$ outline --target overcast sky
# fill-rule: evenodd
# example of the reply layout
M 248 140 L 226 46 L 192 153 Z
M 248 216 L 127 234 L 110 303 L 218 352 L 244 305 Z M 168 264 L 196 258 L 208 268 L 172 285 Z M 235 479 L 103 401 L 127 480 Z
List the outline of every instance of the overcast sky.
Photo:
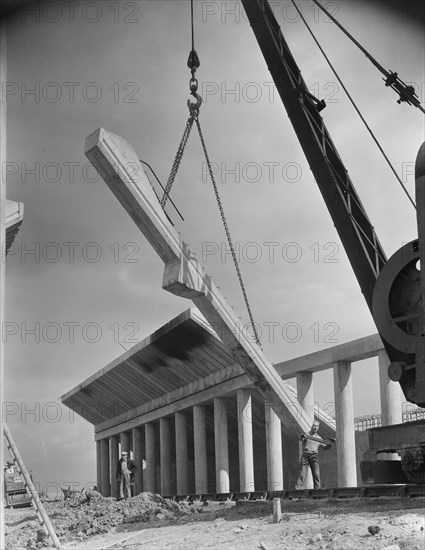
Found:
M 85 138 L 100 126 L 127 139 L 165 184 L 187 119 L 189 69 L 185 66 L 190 48 L 190 1 L 96 1 L 86 2 L 50 2 L 24 14 L 8 31 L 8 85 L 2 96 L 8 105 L 7 196 L 25 204 L 24 220 L 7 263 L 5 416 L 27 466 L 40 486 L 95 482 L 95 451 L 92 426 L 61 405 L 58 398 L 192 304 L 161 289 L 163 265 L 106 185 L 100 181 L 84 156 Z M 201 64 L 197 74 L 204 100 L 200 118 L 231 232 L 240 256 L 240 265 L 265 352 L 274 363 L 375 333 L 373 321 L 253 35 L 239 2 L 195 1 L 195 41 Z M 415 212 L 372 142 L 290 2 L 272 2 L 278 20 L 311 92 L 328 102 L 323 117 L 388 256 L 417 236 Z M 303 0 L 299 5 L 410 192 L 414 194 L 413 163 L 424 136 L 424 116 L 412 106 L 396 104 L 396 93 L 385 87 L 380 73 L 309 0 Z M 225 236 L 195 130 L 191 137 L 171 194 L 184 217 L 184 223 L 169 209 L 179 231 L 244 322 L 248 321 L 230 256 L 226 252 Z M 353 0 L 327 2 L 334 15 L 382 64 L 416 86 L 422 103 L 425 95 L 423 29 L 417 22 L 421 2 L 387 4 Z M 353 366 L 355 416 L 379 412 L 377 360 Z M 322 407 L 333 400 L 331 373 L 316 378 L 315 399 Z

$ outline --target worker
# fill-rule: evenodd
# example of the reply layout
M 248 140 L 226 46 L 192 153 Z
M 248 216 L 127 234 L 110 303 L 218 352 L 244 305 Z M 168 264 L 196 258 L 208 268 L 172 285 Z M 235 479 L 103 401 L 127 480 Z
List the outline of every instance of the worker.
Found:
M 7 464 L 5 468 L 5 473 L 10 474 L 11 474 L 15 473 L 15 469 L 14 462 L 13 462 L 9 460 L 8 462 L 7 460 Z
M 120 484 L 119 491 L 119 496 L 118 500 L 131 497 L 131 479 L 135 472 L 137 468 L 136 463 L 130 458 L 128 458 L 128 453 L 124 451 L 121 454 L 121 458 L 117 464 L 117 480 Z M 126 496 L 123 495 L 125 491 Z
M 321 447 L 325 450 L 328 450 L 332 444 L 323 443 L 309 439 L 306 434 L 302 433 L 299 438 L 302 442 L 302 449 L 299 476 L 295 487 L 298 491 L 306 488 L 306 481 L 309 469 L 310 467 L 313 477 L 314 489 L 321 489 L 320 472 L 318 454 L 319 447 Z M 310 430 L 309 435 L 319 438 L 318 431 L 320 424 L 318 421 L 314 421 Z M 328 438 L 332 443 L 337 440 L 334 438 Z

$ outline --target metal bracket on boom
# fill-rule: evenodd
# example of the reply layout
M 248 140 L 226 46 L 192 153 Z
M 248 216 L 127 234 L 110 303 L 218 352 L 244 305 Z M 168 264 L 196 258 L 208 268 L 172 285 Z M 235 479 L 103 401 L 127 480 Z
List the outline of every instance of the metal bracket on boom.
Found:
M 390 87 L 398 93 L 399 97 L 397 103 L 407 102 L 409 105 L 413 105 L 417 107 L 422 108 L 418 97 L 415 92 L 414 87 L 403 82 L 398 76 L 397 72 L 390 72 L 388 77 L 383 79 L 386 87 Z
M 307 96 L 314 102 L 318 112 L 321 112 L 326 106 L 326 104 L 324 100 L 320 100 L 308 91 L 304 89 L 300 88 L 300 92 Z

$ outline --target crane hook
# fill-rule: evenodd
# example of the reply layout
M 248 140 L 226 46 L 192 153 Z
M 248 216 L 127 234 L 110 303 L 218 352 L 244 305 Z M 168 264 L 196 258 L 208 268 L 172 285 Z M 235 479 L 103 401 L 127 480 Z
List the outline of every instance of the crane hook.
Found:
M 199 110 L 203 100 L 201 96 L 197 93 L 198 87 L 198 80 L 195 78 L 191 78 L 190 83 L 190 87 L 191 95 L 196 98 L 196 102 L 197 103 L 191 102 L 190 98 L 187 102 L 187 105 L 189 109 L 190 114 L 193 115 L 198 115 L 199 114 Z

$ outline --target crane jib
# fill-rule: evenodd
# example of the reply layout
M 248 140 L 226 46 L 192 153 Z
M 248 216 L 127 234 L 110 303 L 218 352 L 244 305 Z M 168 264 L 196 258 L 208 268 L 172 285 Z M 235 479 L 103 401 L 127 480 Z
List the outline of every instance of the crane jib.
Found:
M 326 204 L 370 310 L 372 309 L 372 295 L 377 278 L 386 260 L 386 256 L 372 225 L 343 163 L 320 115 L 317 101 L 312 98 L 269 4 L 264 0 L 241 0 L 276 86 Z
M 421 327 L 416 320 L 417 312 L 407 302 L 402 304 L 408 320 L 394 318 L 393 313 L 401 304 L 395 303 L 392 311 L 391 302 L 396 300 L 394 293 L 390 294 L 393 281 L 397 288 L 405 284 L 405 272 L 411 275 L 409 293 L 414 292 L 418 284 L 414 269 L 415 260 L 413 251 L 406 262 L 403 251 L 389 263 L 360 199 L 319 112 L 323 110 L 323 102 L 313 97 L 304 80 L 267 0 L 242 0 L 245 11 L 278 91 L 327 207 L 365 299 L 379 332 L 393 368 L 389 372 L 391 379 L 399 381 L 407 400 L 422 406 L 425 402 L 425 311 L 422 316 Z M 420 334 L 423 341 L 419 349 L 412 345 L 406 346 L 411 338 L 417 339 Z M 421 223 L 420 237 L 425 231 L 425 222 Z

